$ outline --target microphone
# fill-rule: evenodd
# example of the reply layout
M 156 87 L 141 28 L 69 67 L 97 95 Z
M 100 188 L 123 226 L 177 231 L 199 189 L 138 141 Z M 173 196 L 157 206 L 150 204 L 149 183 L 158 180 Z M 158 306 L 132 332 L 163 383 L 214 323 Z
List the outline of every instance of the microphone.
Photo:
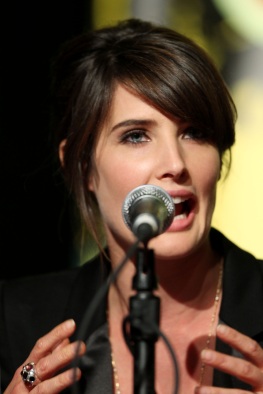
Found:
M 122 213 L 125 224 L 127 225 L 138 239 L 142 241 L 148 241 L 152 238 L 164 232 L 172 223 L 175 213 L 175 205 L 170 195 L 163 189 L 157 186 L 146 184 L 148 185 L 142 185 L 132 190 L 127 196 L 124 201 L 122 209 Z

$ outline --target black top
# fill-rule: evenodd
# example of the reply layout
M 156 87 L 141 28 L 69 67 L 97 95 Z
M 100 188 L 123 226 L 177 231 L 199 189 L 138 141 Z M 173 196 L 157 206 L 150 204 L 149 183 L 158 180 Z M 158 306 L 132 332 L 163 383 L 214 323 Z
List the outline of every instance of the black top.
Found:
M 0 349 L 1 387 L 3 391 L 6 387 L 18 366 L 24 363 L 37 339 L 44 335 L 56 325 L 68 318 L 73 318 L 76 322 L 78 327 L 83 327 L 83 319 L 95 295 L 101 287 L 109 273 L 110 267 L 104 258 L 96 257 L 91 261 L 79 267 L 60 272 L 1 282 L 0 287 Z M 254 339 L 263 347 L 263 261 L 255 259 L 252 255 L 242 250 L 231 242 L 218 231 L 212 228 L 210 235 L 213 247 L 224 257 L 223 290 L 221 306 L 219 316 L 221 321 Z M 83 380 L 84 386 L 79 390 L 79 394 L 112 394 L 112 375 L 110 351 L 108 336 L 106 313 L 107 300 L 105 295 L 85 330 L 85 341 L 87 338 L 87 354 L 82 358 Z M 214 386 L 248 389 L 247 385 L 230 376 L 215 370 L 214 377 Z M 235 351 L 217 340 L 216 348 L 226 353 L 237 355 Z M 65 390 L 64 392 L 69 394 L 73 390 Z M 78 330 L 74 337 L 80 335 Z

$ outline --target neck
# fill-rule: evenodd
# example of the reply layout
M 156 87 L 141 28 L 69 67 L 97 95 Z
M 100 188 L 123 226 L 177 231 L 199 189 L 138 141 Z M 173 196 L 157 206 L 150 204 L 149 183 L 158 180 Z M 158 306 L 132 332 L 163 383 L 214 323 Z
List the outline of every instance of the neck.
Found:
M 204 247 L 192 256 L 187 257 L 182 260 L 170 261 L 156 261 L 156 270 L 159 281 L 159 291 L 161 296 L 165 298 L 167 305 L 173 301 L 188 307 L 194 307 L 198 304 L 198 308 L 206 307 L 210 288 L 213 293 L 217 281 L 221 257 L 218 255 L 209 247 Z
M 155 269 L 158 280 L 158 287 L 157 294 L 165 301 L 163 311 L 169 313 L 170 307 L 172 307 L 174 312 L 176 305 L 179 312 L 185 308 L 189 309 L 198 306 L 198 309 L 208 307 L 207 303 L 212 298 L 207 296 L 214 291 L 218 275 L 220 258 L 211 248 L 208 242 L 193 255 L 182 258 L 184 259 L 164 260 L 159 258 L 159 256 L 155 256 Z M 112 291 L 116 296 L 113 305 L 121 304 L 119 309 L 127 313 L 130 296 L 135 293 L 132 289 L 132 280 L 136 270 L 136 261 L 129 261 L 119 275 Z M 110 256 L 114 268 L 123 259 L 123 251 Z

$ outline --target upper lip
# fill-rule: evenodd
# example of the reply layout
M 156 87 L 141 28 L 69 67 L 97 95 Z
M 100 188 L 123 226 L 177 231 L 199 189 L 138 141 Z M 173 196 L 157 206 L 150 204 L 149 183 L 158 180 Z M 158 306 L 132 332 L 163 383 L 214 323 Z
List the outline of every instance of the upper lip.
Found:
M 196 199 L 196 197 L 193 193 L 186 190 L 180 190 L 176 191 L 167 191 L 167 192 L 171 197 L 174 200 L 178 200 L 178 202 L 180 202 L 184 201 L 188 199 Z

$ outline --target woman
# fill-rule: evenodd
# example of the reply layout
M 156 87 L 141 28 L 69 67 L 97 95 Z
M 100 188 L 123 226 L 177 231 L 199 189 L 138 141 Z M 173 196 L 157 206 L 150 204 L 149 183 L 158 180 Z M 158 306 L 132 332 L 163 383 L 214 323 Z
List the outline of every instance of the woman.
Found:
M 179 393 L 219 394 L 238 393 L 263 393 L 263 364 L 262 263 L 246 252 L 240 249 L 210 226 L 216 199 L 216 187 L 224 167 L 229 168 L 229 151 L 235 140 L 235 107 L 221 76 L 203 50 L 187 38 L 169 29 L 133 19 L 76 38 L 64 48 L 57 61 L 54 71 L 54 105 L 58 152 L 69 191 L 73 194 L 85 224 L 99 246 L 100 254 L 85 265 L 71 270 L 1 284 L 1 358 L 3 394 L 45 393 L 54 394 L 70 387 L 75 380 L 80 380 L 80 393 L 133 393 L 134 377 L 132 372 L 134 360 L 123 334 L 122 323 L 129 312 L 129 301 L 134 292 L 131 285 L 136 269 L 136 258 L 132 256 L 100 302 L 81 339 L 74 330 L 80 326 L 86 313 L 110 272 L 118 267 L 136 238 L 122 219 L 122 205 L 129 192 L 138 186 L 150 184 L 163 189 L 173 199 L 175 206 L 175 218 L 165 232 L 149 240 L 147 247 L 154 251 L 155 265 L 158 287 L 155 294 L 160 300 L 160 330 L 174 350 L 179 376 L 174 382 L 174 369 L 165 341 L 156 340 L 154 382 L 156 393 L 173 392 L 174 384 L 179 385 Z M 81 361 L 78 368 L 71 369 L 77 352 Z M 31 376 L 33 381 L 29 383 L 24 381 Z

